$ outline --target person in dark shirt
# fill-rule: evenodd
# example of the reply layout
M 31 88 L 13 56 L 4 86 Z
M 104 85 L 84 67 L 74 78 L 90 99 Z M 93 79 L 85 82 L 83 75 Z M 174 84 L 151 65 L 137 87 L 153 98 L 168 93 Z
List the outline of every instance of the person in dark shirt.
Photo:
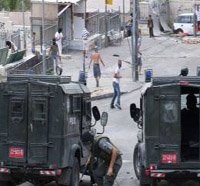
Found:
M 91 165 L 90 166 L 91 171 L 94 178 L 94 180 L 97 184 L 99 186 L 111 186 L 114 184 L 114 180 L 115 180 L 120 169 L 122 164 L 122 160 L 120 152 L 113 144 L 108 137 L 101 136 L 97 137 L 95 137 L 89 132 L 85 132 L 82 137 L 82 141 L 85 146 L 89 146 L 91 155 L 89 161 Z M 94 164 L 94 159 L 97 159 L 97 164 L 95 167 Z
M 188 158 L 194 158 L 196 159 L 198 155 L 198 148 L 199 138 L 199 109 L 197 106 L 197 99 L 195 95 L 194 94 L 190 94 L 186 97 L 187 103 L 186 101 L 187 108 L 184 108 L 181 112 L 181 119 L 182 127 L 181 125 L 182 131 L 182 138 L 183 152 L 185 152 L 185 156 L 187 153 Z
M 154 25 L 153 20 L 151 15 L 149 15 L 148 23 L 147 27 L 148 25 L 149 31 L 149 35 L 150 39 L 152 37 L 154 37 L 153 31 Z
M 58 62 L 59 52 L 58 46 L 56 42 L 56 40 L 54 37 L 52 40 L 52 44 L 50 48 L 49 54 L 51 57 L 53 61 L 54 74 L 56 74 L 56 67 L 58 66 Z

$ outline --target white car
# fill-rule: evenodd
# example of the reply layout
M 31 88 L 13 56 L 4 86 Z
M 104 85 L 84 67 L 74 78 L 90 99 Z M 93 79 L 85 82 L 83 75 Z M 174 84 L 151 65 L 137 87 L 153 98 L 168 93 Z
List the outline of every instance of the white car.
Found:
M 174 23 L 174 30 L 181 29 L 182 29 L 184 33 L 186 33 L 190 35 L 193 35 L 194 31 L 194 14 L 192 13 L 183 13 L 185 14 L 181 14 L 179 15 Z

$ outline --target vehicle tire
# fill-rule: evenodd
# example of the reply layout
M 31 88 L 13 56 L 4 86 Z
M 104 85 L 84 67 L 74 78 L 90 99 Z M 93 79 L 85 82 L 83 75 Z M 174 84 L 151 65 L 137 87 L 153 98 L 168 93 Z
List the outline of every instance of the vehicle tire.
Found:
M 80 168 L 78 158 L 75 158 L 74 161 L 72 169 L 70 182 L 70 186 L 79 186 L 80 178 Z
M 138 149 L 139 144 L 138 142 L 135 146 L 133 154 L 133 164 L 136 177 L 139 181 L 140 177 L 140 166 L 141 168 L 140 162 L 139 147 Z
M 144 174 L 145 170 L 144 172 L 145 169 L 142 165 L 140 168 L 140 176 L 139 181 L 140 179 L 140 184 L 138 185 L 143 186 L 151 186 L 151 184 L 146 184 L 145 182 L 145 184 L 141 182 L 144 182 L 145 177 L 144 179 L 145 175 Z

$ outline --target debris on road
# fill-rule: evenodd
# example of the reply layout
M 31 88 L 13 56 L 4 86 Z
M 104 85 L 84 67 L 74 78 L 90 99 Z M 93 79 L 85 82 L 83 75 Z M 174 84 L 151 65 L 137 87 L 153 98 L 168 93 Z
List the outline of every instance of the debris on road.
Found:
M 189 37 L 185 37 L 184 39 L 183 37 L 183 42 L 186 44 L 196 44 L 200 43 L 200 38 L 196 38 L 192 37 L 193 38 Z

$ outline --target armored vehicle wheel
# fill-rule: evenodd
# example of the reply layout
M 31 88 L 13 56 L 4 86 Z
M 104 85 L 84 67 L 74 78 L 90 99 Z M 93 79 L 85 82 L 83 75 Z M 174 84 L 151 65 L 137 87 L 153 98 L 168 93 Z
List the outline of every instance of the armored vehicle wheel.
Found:
M 79 186 L 80 178 L 80 168 L 78 158 L 75 158 L 74 161 L 72 169 L 71 178 L 70 182 L 70 186 Z
M 140 158 L 139 154 L 138 147 L 139 144 L 137 143 L 134 150 L 133 157 L 133 163 L 135 174 L 138 180 L 140 179 L 140 165 L 141 167 L 140 162 Z

